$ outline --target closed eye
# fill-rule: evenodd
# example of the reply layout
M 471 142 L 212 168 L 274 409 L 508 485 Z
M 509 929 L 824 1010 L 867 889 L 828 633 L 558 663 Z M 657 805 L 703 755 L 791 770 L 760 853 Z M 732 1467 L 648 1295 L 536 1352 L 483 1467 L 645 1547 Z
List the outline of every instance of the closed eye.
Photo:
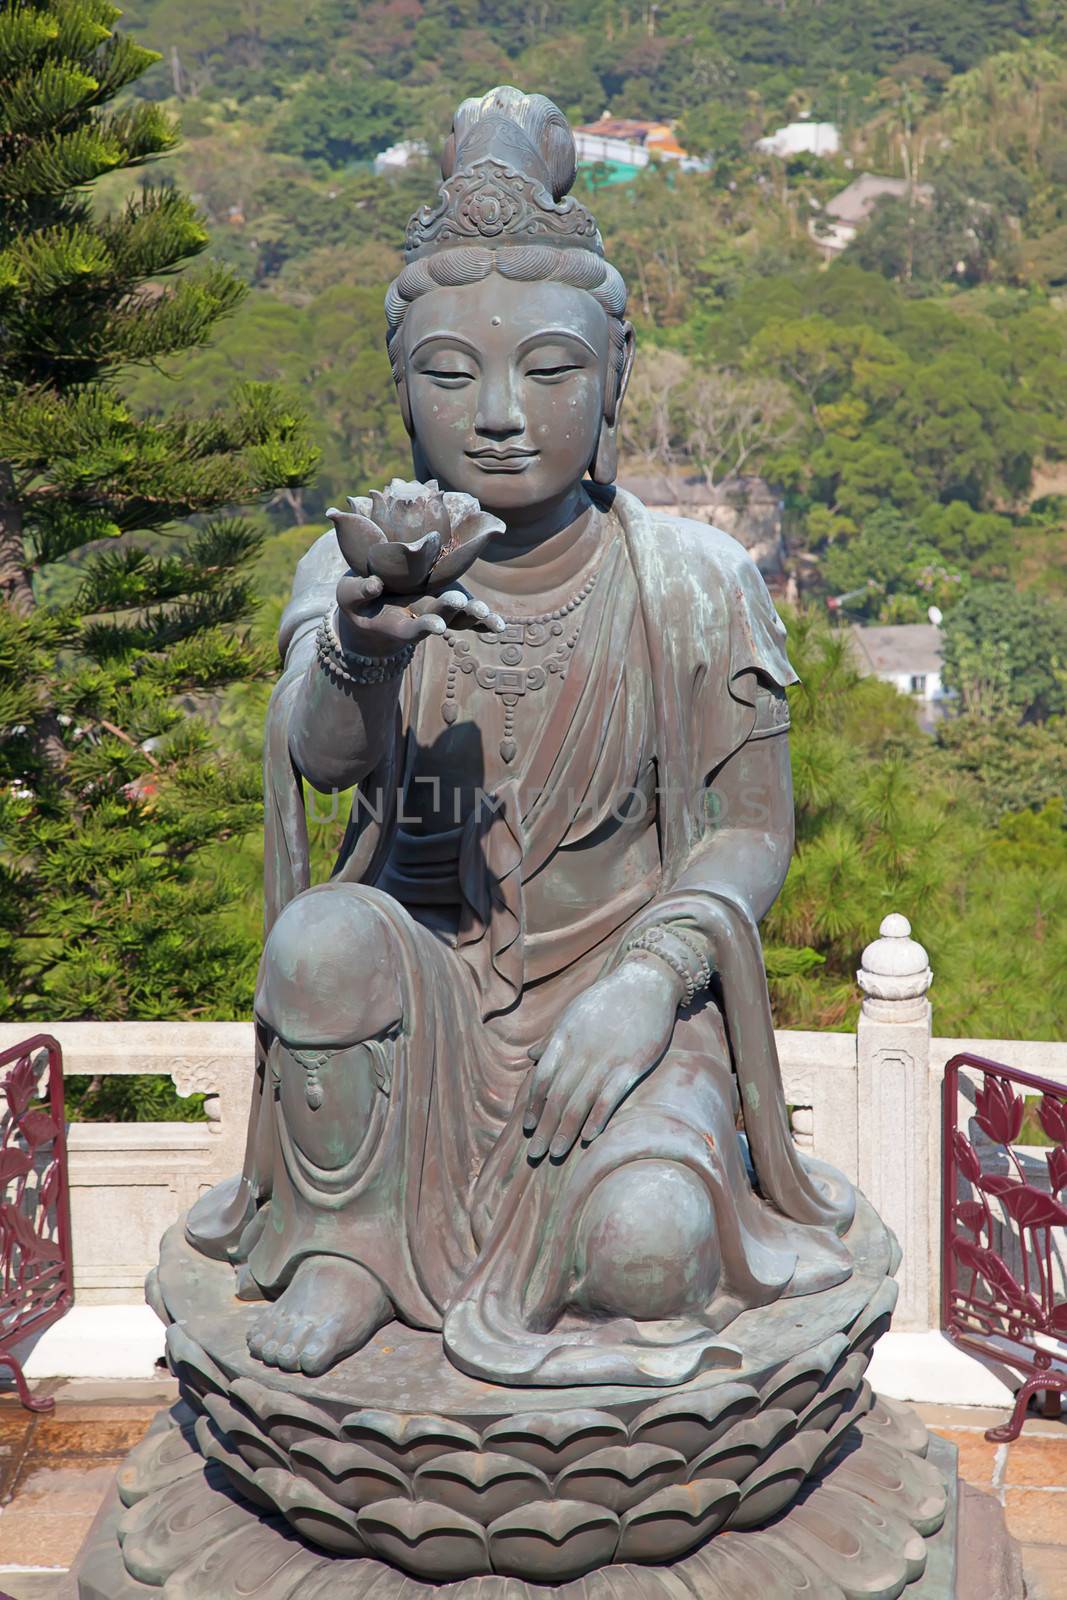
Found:
M 544 380 L 550 380 L 564 377 L 582 369 L 576 363 L 528 369 L 526 376 Z
M 453 386 L 473 380 L 473 374 L 462 370 L 431 369 L 422 369 L 422 375 L 427 377 L 438 383 L 445 383 Z

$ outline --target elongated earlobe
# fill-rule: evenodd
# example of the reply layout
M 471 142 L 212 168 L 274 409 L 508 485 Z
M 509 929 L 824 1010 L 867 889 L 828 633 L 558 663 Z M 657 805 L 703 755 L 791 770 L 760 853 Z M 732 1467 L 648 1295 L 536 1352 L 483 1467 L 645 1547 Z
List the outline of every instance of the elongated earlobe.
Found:
M 618 468 L 618 453 L 616 429 L 605 421 L 601 427 L 597 447 L 589 470 L 590 480 L 601 485 L 609 485 L 615 481 Z
M 624 354 L 621 369 L 610 393 L 595 452 L 589 470 L 591 481 L 601 485 L 609 485 L 615 481 L 618 469 L 618 450 L 617 431 L 619 415 L 633 366 L 635 343 L 633 327 L 628 321 L 622 324 Z

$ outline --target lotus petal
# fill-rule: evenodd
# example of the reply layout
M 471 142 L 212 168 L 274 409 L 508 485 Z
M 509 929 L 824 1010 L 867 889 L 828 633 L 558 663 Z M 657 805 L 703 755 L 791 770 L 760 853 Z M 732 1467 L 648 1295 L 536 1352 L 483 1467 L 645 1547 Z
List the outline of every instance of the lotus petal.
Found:
M 442 1506 L 397 1499 L 377 1503 L 358 1514 L 357 1525 L 366 1542 L 382 1559 L 406 1571 L 439 1583 L 489 1572 L 489 1562 L 484 1529 L 472 1520 Z
M 742 1486 L 742 1500 L 730 1519 L 729 1526 L 731 1530 L 762 1527 L 794 1500 L 825 1447 L 825 1437 L 809 1431 L 794 1436 L 779 1448 L 747 1478 Z
M 434 585 L 445 585 L 459 579 L 480 555 L 486 545 L 494 535 L 494 529 L 486 528 L 475 533 L 462 544 L 453 544 L 444 550 L 433 568 L 432 577 Z
M 718 1530 L 738 1504 L 739 1492 L 733 1481 L 705 1479 L 664 1488 L 623 1516 L 616 1561 L 658 1563 L 675 1559 L 705 1540 Z
M 689 1461 L 700 1455 L 731 1426 L 759 1409 L 759 1397 L 753 1387 L 739 1382 L 720 1382 L 686 1394 L 669 1395 L 644 1410 L 631 1422 L 630 1437 L 633 1442 L 654 1444 L 680 1451 Z
M 248 1508 L 233 1498 L 216 1479 L 203 1474 L 197 1479 L 189 1479 L 142 1500 L 119 1518 L 118 1533 L 123 1549 L 123 1563 L 130 1575 L 143 1583 L 159 1586 L 203 1547 L 245 1526 L 252 1520 Z
M 436 532 L 446 541 L 451 533 L 451 524 L 445 500 L 435 480 L 423 484 L 394 479 L 384 492 L 372 491 L 370 497 L 372 518 L 388 539 L 410 542 L 429 532 Z
M 568 1411 L 526 1413 L 499 1420 L 485 1430 L 483 1437 L 485 1448 L 507 1453 L 551 1475 L 599 1449 L 626 1442 L 626 1426 L 611 1414 L 593 1410 L 577 1409 Z
M 370 519 L 354 512 L 343 512 L 331 507 L 326 513 L 333 523 L 338 543 L 342 554 L 352 570 L 364 577 L 368 575 L 368 555 L 375 546 L 385 543 L 385 536 L 381 529 Z
M 542 1583 L 562 1583 L 612 1562 L 619 1534 L 619 1521 L 613 1513 L 601 1507 L 568 1499 L 535 1503 L 497 1518 L 490 1526 L 489 1537 L 494 1572 L 506 1576 L 516 1576 Z
M 561 1472 L 555 1487 L 560 1498 L 594 1503 L 621 1515 L 660 1490 L 679 1482 L 686 1474 L 687 1462 L 679 1452 L 662 1447 L 648 1444 L 630 1444 L 621 1446 L 610 1446 L 594 1452 Z
M 267 1437 L 252 1419 L 223 1397 L 208 1393 L 204 1397 L 205 1410 L 215 1424 L 220 1433 L 253 1471 L 263 1468 L 276 1467 L 287 1468 L 287 1463 L 283 1451 Z
M 414 542 L 393 541 L 376 546 L 368 552 L 368 565 L 371 573 L 380 578 L 387 588 L 396 593 L 409 594 L 419 590 L 426 582 L 441 549 L 441 534 L 430 532 Z
M 147 1496 L 184 1478 L 203 1475 L 204 1460 L 195 1445 L 191 1427 L 184 1430 L 175 1426 L 152 1432 L 130 1451 L 118 1471 L 116 1482 L 119 1498 L 124 1507 L 131 1507 Z
M 341 1429 L 345 1437 L 362 1445 L 402 1471 L 409 1472 L 431 1459 L 459 1449 L 477 1451 L 480 1447 L 479 1435 L 464 1424 L 430 1414 L 397 1413 L 368 1409 L 351 1413 L 344 1418 Z
M 293 1444 L 291 1458 L 295 1469 L 319 1490 L 344 1507 L 356 1511 L 379 1500 L 410 1497 L 410 1482 L 407 1476 L 372 1451 L 358 1444 L 319 1439 Z
M 304 1540 L 334 1554 L 353 1556 L 365 1554 L 366 1546 L 356 1528 L 356 1517 L 308 1482 L 294 1478 L 287 1470 L 263 1469 L 256 1473 L 256 1483 L 280 1509 L 290 1525 Z
M 417 1499 L 443 1505 L 484 1525 L 505 1514 L 535 1501 L 551 1499 L 552 1491 L 545 1474 L 509 1455 L 495 1452 L 460 1451 L 439 1456 L 418 1469 L 413 1482 Z

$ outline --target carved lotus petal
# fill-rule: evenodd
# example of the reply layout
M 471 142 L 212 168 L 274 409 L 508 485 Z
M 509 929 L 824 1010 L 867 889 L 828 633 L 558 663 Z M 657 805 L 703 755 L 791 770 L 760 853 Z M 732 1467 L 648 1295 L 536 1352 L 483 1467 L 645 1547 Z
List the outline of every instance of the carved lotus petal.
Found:
M 850 1348 L 850 1339 L 844 1334 L 835 1334 L 811 1350 L 805 1352 L 783 1366 L 765 1389 L 763 1395 L 764 1404 L 769 1407 L 780 1407 L 802 1413 L 823 1386 L 828 1375 L 844 1353 Z
M 947 1509 L 947 1490 L 941 1474 L 927 1462 L 904 1454 L 893 1446 L 867 1439 L 862 1450 L 845 1459 L 834 1471 L 833 1486 L 848 1489 L 875 1503 L 882 1510 L 902 1516 L 920 1533 L 928 1537 L 938 1531 L 944 1521 Z
M 607 1446 L 626 1442 L 626 1427 L 609 1413 L 592 1410 L 577 1409 L 568 1411 L 525 1413 L 493 1423 L 483 1433 L 485 1447 L 517 1457 L 551 1476 L 577 1460 Z
M 705 1478 L 700 1481 L 665 1488 L 641 1503 L 623 1517 L 616 1560 L 652 1563 L 676 1558 L 704 1541 L 721 1527 L 738 1504 L 739 1492 L 735 1483 Z
M 795 1435 L 781 1446 L 751 1474 L 742 1487 L 740 1504 L 729 1519 L 731 1530 L 761 1527 L 793 1501 L 826 1446 L 826 1438 L 812 1432 Z
M 777 1408 L 764 1411 L 736 1425 L 693 1461 L 691 1479 L 712 1478 L 742 1482 L 764 1458 L 796 1432 L 797 1420 L 792 1411 Z
M 925 1426 L 909 1406 L 899 1405 L 880 1396 L 875 1399 L 872 1409 L 859 1423 L 860 1432 L 867 1438 L 880 1440 L 900 1449 L 925 1457 L 929 1447 L 929 1435 Z
M 354 511 L 343 512 L 335 508 L 328 508 L 327 515 L 333 523 L 339 547 L 350 568 L 361 577 L 369 576 L 368 556 L 374 548 L 386 542 L 386 536 L 370 518 Z
M 408 542 L 418 539 L 427 532 L 435 532 L 446 542 L 452 527 L 446 500 L 435 479 L 424 484 L 394 478 L 384 492 L 372 491 L 369 498 L 371 519 L 382 531 L 387 539 Z
M 248 1510 L 202 1473 L 199 1478 L 176 1485 L 164 1494 L 150 1497 L 122 1515 L 118 1530 L 123 1549 L 123 1561 L 128 1572 L 143 1583 L 160 1586 L 181 1566 L 207 1544 L 232 1532 L 248 1521 Z
M 716 1539 L 687 1557 L 686 1567 L 694 1591 L 705 1600 L 765 1600 L 769 1595 L 781 1600 L 846 1600 L 840 1588 L 832 1584 L 809 1562 L 790 1550 L 786 1538 L 772 1542 L 768 1534 L 749 1535 L 744 1540 Z
M 474 496 L 452 491 L 442 493 L 434 479 L 425 485 L 394 480 L 387 489 L 364 498 L 348 497 L 348 512 L 332 508 L 327 513 L 333 523 L 340 548 L 351 569 L 360 576 L 377 575 L 392 593 L 411 593 L 429 583 L 439 589 L 456 582 L 480 554 L 491 537 L 505 530 L 504 522 L 483 510 Z
M 899 1294 L 899 1284 L 891 1277 L 885 1279 L 866 1308 L 859 1315 L 848 1331 L 849 1342 L 853 1350 L 870 1352 L 879 1338 L 888 1330 Z
M 313 1485 L 339 1504 L 354 1511 L 381 1500 L 411 1496 L 409 1477 L 373 1452 L 358 1444 L 326 1440 L 309 1440 L 294 1445 L 290 1453 L 294 1468 Z
M 285 1453 L 263 1433 L 255 1420 L 222 1397 L 207 1393 L 204 1398 L 205 1409 L 219 1431 L 253 1471 L 263 1468 L 276 1467 L 287 1468 Z
M 308 1482 L 294 1477 L 288 1470 L 264 1469 L 256 1474 L 256 1483 L 282 1512 L 286 1520 L 303 1539 L 334 1554 L 351 1556 L 365 1554 L 366 1547 L 357 1530 L 355 1516 Z
M 603 1508 L 568 1499 L 536 1503 L 498 1518 L 489 1528 L 489 1542 L 494 1571 L 502 1575 L 528 1578 L 540 1583 L 558 1583 L 579 1577 L 593 1569 L 608 1564 L 613 1559 L 619 1534 L 619 1518 Z
M 605 1448 L 593 1453 L 563 1471 L 557 1480 L 556 1489 L 561 1498 L 589 1501 L 621 1514 L 663 1488 L 680 1481 L 687 1473 L 687 1462 L 679 1452 L 650 1444 L 630 1444 Z
M 788 1541 L 849 1592 L 897 1594 L 925 1568 L 926 1550 L 923 1538 L 902 1519 L 884 1513 L 862 1497 L 837 1488 L 821 1487 L 790 1512 Z
M 209 1392 L 225 1394 L 229 1387 L 228 1380 L 212 1359 L 178 1324 L 171 1324 L 166 1331 L 166 1350 L 169 1368 L 181 1382 L 184 1396 L 188 1399 L 193 1395 L 203 1395 Z
M 377 545 L 368 552 L 367 562 L 370 572 L 381 579 L 386 588 L 396 593 L 409 594 L 423 587 L 428 579 L 441 549 L 441 534 L 430 532 L 409 543 L 390 542 Z
M 199 1417 L 196 1427 L 197 1442 L 202 1454 L 222 1475 L 239 1496 L 261 1508 L 273 1512 L 276 1506 L 256 1483 L 257 1470 L 250 1468 L 238 1451 L 233 1447 L 209 1416 Z
M 228 1600 L 269 1594 L 283 1600 L 307 1593 L 304 1580 L 323 1566 L 327 1559 L 321 1550 L 306 1550 L 287 1529 L 275 1522 L 259 1521 L 246 1510 L 244 1526 L 202 1546 L 199 1555 L 191 1557 L 169 1580 L 165 1589 L 167 1600 L 216 1600 L 225 1595 Z
M 232 1383 L 230 1392 L 233 1398 L 249 1410 L 281 1449 L 288 1450 L 296 1441 L 320 1437 L 337 1438 L 337 1428 L 327 1413 L 295 1396 L 278 1391 L 249 1378 L 242 1377 Z
M 462 1452 L 443 1454 L 418 1469 L 413 1482 L 417 1499 L 442 1504 L 484 1525 L 509 1511 L 538 1500 L 551 1499 L 552 1491 L 548 1479 L 543 1473 L 511 1456 L 493 1452 Z
M 483 513 L 479 513 L 479 519 L 487 525 L 470 534 L 463 543 L 453 542 L 443 551 L 433 569 L 433 581 L 435 585 L 446 586 L 457 581 L 476 560 L 495 533 L 503 529 L 503 524 Z
M 191 1426 L 186 1428 L 173 1427 L 147 1435 L 129 1452 L 118 1471 L 116 1485 L 119 1497 L 124 1506 L 130 1507 L 155 1491 L 186 1477 L 198 1476 L 202 1473 L 203 1459 L 195 1445 L 195 1437 Z
M 490 1570 L 485 1530 L 475 1522 L 443 1506 L 397 1499 L 377 1503 L 359 1514 L 358 1527 L 367 1544 L 386 1561 L 412 1574 L 440 1582 L 486 1573 Z
M 848 1357 L 835 1368 L 820 1391 L 801 1415 L 799 1421 L 800 1428 L 812 1428 L 826 1432 L 834 1424 L 848 1405 L 856 1398 L 868 1364 L 868 1356 L 864 1353 L 858 1353 Z
M 396 1413 L 380 1410 L 365 1409 L 348 1414 L 343 1420 L 342 1431 L 345 1438 L 362 1445 L 402 1471 L 410 1473 L 430 1459 L 455 1450 L 478 1450 L 481 1443 L 478 1434 L 464 1424 L 429 1414 Z
M 649 1407 L 637 1417 L 630 1428 L 633 1442 L 650 1443 L 679 1451 L 690 1461 L 702 1453 L 729 1427 L 757 1410 L 760 1403 L 758 1393 L 749 1385 L 726 1381 L 683 1396 L 669 1396 Z

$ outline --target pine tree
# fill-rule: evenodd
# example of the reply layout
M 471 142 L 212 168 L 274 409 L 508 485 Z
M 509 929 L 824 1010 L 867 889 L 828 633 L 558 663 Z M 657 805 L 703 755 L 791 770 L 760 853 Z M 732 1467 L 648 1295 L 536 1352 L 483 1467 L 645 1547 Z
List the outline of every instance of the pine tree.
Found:
M 255 826 L 259 797 L 255 772 L 221 756 L 195 707 L 229 684 L 263 674 L 267 665 L 242 626 L 254 601 L 248 571 L 260 535 L 236 508 L 306 481 L 315 461 L 300 418 L 270 385 L 245 385 L 225 412 L 137 416 L 122 396 L 122 372 L 200 345 L 245 293 L 229 271 L 211 262 L 183 271 L 209 242 L 193 204 L 171 185 L 146 182 L 119 212 L 94 203 L 92 184 L 106 173 L 145 166 L 175 146 L 177 127 L 160 107 L 122 93 L 158 56 L 113 30 L 119 11 L 105 0 L 0 0 L 0 1016 L 53 1019 L 234 1015 L 248 1003 L 253 952 L 226 925 L 227 885 L 199 868 L 198 851 Z

